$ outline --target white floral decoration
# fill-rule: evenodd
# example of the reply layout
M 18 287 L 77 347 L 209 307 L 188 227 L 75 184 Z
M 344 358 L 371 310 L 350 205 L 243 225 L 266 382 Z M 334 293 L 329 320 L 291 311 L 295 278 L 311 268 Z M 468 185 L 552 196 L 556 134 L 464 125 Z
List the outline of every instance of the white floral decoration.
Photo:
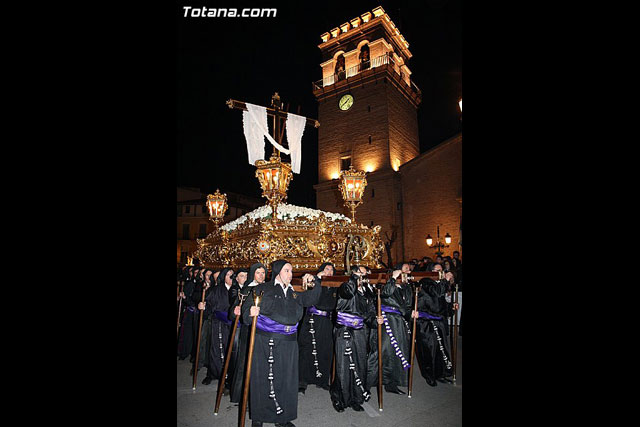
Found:
M 313 218 L 317 218 L 320 214 L 324 214 L 329 219 L 335 221 L 344 220 L 350 223 L 351 219 L 341 214 L 287 204 L 283 204 L 279 204 L 277 210 L 277 218 L 281 220 L 286 219 L 293 219 L 297 217 Z M 272 213 L 272 208 L 268 205 L 264 205 L 220 227 L 223 231 L 230 232 L 249 219 L 255 220 L 269 217 Z

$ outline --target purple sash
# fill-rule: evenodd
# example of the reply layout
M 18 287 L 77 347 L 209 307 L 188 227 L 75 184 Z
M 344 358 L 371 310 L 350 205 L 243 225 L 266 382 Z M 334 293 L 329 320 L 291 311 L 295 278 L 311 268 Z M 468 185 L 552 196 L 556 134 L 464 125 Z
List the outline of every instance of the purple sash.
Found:
M 402 313 L 397 309 L 389 306 L 383 305 L 381 303 L 381 311 L 388 313 L 394 313 L 402 315 Z
M 265 332 L 277 333 L 285 335 L 290 335 L 296 333 L 298 324 L 292 325 L 284 325 L 277 322 L 263 315 L 258 315 L 257 323 L 256 324 L 257 328 Z
M 438 320 L 442 320 L 442 318 L 437 316 L 430 315 L 430 314 L 425 312 L 419 311 L 419 318 L 429 319 Z
M 230 325 L 231 323 L 232 325 L 232 321 L 228 319 L 228 314 L 227 312 L 219 311 L 214 311 L 215 317 L 222 322 Z
M 338 310 L 336 322 L 341 325 L 355 329 L 361 329 L 364 324 L 364 319 L 356 315 L 351 314 L 339 311 Z
M 321 316 L 328 317 L 329 313 L 327 311 L 323 311 L 319 310 L 314 306 L 312 306 L 307 308 L 307 313 L 310 314 L 320 315 Z

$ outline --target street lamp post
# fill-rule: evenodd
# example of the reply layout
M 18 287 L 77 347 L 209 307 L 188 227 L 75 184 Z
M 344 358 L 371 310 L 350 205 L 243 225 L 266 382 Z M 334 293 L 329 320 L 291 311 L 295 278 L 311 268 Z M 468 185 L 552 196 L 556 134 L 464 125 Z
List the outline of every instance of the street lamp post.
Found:
M 437 227 L 437 239 L 435 245 L 433 242 L 433 238 L 427 233 L 426 240 L 426 244 L 431 248 L 437 248 L 436 255 L 439 256 L 443 256 L 442 248 L 448 248 L 451 242 L 451 236 L 448 232 L 444 237 L 445 244 L 441 242 L 440 239 L 439 224 Z

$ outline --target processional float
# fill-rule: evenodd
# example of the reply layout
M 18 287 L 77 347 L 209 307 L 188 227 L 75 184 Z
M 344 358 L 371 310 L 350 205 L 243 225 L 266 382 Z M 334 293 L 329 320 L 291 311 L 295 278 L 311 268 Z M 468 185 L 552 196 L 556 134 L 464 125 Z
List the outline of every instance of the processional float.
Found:
M 323 262 L 332 262 L 337 269 L 345 270 L 346 276 L 323 277 L 322 286 L 337 287 L 349 279 L 352 265 L 361 265 L 373 269 L 381 269 L 384 247 L 380 239 L 380 226 L 368 227 L 355 221 L 355 210 L 360 205 L 367 184 L 365 171 L 356 171 L 352 165 L 348 171 L 341 171 L 339 188 L 346 207 L 350 210 L 351 218 L 337 213 L 327 212 L 286 204 L 288 187 L 293 177 L 291 164 L 283 161 L 280 155 L 285 128 L 283 121 L 290 114 L 284 111 L 277 92 L 272 98 L 271 107 L 266 108 L 267 115 L 273 118 L 273 135 L 264 135 L 275 145 L 270 160 L 259 159 L 255 161 L 256 174 L 267 204 L 219 227 L 227 207 L 226 196 L 217 190 L 216 194 L 208 196 L 207 204 L 212 221 L 216 224 L 215 230 L 203 239 L 197 239 L 198 248 L 194 254 L 207 268 L 220 269 L 231 266 L 238 268 L 248 268 L 257 261 L 267 265 L 278 259 L 287 259 L 297 272 L 315 272 Z M 239 417 L 239 426 L 244 426 L 256 323 L 255 317 L 251 327 L 243 394 Z M 379 410 L 383 411 L 382 394 L 381 326 L 378 325 L 378 396 Z M 377 287 L 378 301 L 378 315 L 380 315 L 380 289 L 389 277 L 387 273 L 375 273 L 369 280 Z M 220 379 L 214 412 L 217 415 L 229 363 L 225 363 L 224 369 Z M 247 103 L 234 100 L 227 100 L 228 108 L 248 111 Z M 294 278 L 292 283 L 295 291 L 306 291 L 306 284 L 302 284 L 300 278 Z M 319 128 L 318 120 L 306 118 L 306 123 Z M 426 272 L 418 275 L 431 278 L 436 273 Z M 255 306 L 259 306 L 260 296 L 254 295 Z M 398 281 L 408 282 L 408 277 L 404 274 Z M 230 334 L 229 352 L 235 335 Z M 237 326 L 237 316 L 233 328 Z

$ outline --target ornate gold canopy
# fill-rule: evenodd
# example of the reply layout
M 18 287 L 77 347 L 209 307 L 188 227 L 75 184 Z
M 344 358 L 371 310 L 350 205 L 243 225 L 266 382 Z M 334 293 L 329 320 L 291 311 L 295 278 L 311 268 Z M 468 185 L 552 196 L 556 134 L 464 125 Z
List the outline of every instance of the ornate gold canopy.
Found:
M 279 204 L 276 219 L 264 211 L 270 206 L 263 206 L 214 231 L 204 239 L 198 239 L 198 248 L 195 254 L 206 267 L 218 269 L 231 266 L 237 268 L 247 268 L 256 261 L 268 265 L 276 259 L 286 259 L 292 263 L 295 271 L 316 271 L 323 262 L 332 262 L 337 269 L 345 269 L 346 259 L 345 254 L 349 252 L 349 264 L 365 265 L 371 268 L 381 268 L 380 260 L 385 250 L 379 236 L 381 226 L 376 226 L 371 229 L 362 224 L 354 224 L 345 216 L 291 205 Z

